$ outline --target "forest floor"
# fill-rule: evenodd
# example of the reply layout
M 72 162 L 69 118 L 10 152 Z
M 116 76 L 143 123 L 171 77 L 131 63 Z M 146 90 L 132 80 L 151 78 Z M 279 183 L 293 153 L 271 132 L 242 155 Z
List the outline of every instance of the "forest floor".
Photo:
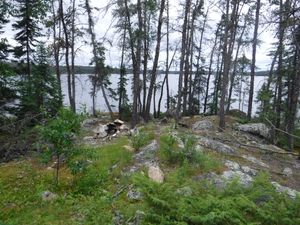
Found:
M 205 117 L 198 116 L 182 118 L 181 126 L 175 128 L 175 122 L 157 121 L 138 127 L 137 140 L 124 131 L 111 138 L 93 138 L 93 131 L 96 127 L 109 121 L 101 120 L 83 131 L 76 141 L 76 147 L 71 157 L 63 160 L 59 175 L 59 184 L 54 184 L 55 160 L 50 156 L 51 152 L 45 150 L 31 156 L 0 164 L 0 224 L 116 224 L 275 224 L 300 224 L 300 199 L 298 195 L 300 190 L 300 163 L 296 153 L 290 154 L 279 148 L 270 144 L 264 138 L 236 130 L 239 119 L 227 116 L 227 126 L 224 132 L 218 132 L 218 118 L 214 116 Z M 154 168 L 154 174 L 149 171 Z

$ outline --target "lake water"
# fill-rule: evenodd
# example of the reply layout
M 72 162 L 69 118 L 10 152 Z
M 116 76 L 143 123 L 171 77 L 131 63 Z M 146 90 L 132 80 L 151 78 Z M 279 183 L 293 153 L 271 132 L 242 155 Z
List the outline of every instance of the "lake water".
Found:
M 90 94 L 92 87 L 89 77 L 89 75 L 85 74 L 83 75 L 76 75 L 76 108 L 79 109 L 85 106 L 90 113 L 92 109 L 92 98 Z M 255 87 L 254 99 L 253 106 L 253 114 L 257 111 L 258 104 L 255 102 L 257 94 L 267 77 L 257 76 L 254 83 Z M 173 96 L 177 94 L 178 88 L 178 74 L 170 74 L 169 77 L 170 95 Z M 101 91 L 97 92 L 96 109 L 99 111 L 106 112 L 108 111 L 103 98 Z M 64 104 L 69 105 L 68 93 L 67 88 L 67 76 L 63 74 L 61 78 L 62 84 L 62 90 L 64 97 Z M 111 87 L 115 90 L 117 90 L 119 79 L 119 75 L 117 74 L 110 75 Z M 126 87 L 127 93 L 130 99 L 132 99 L 132 93 L 131 89 L 133 77 L 133 75 L 127 75 L 128 83 Z M 162 111 L 165 111 L 166 107 L 166 86 L 164 90 L 164 95 L 162 101 Z M 113 111 L 118 111 L 118 102 L 110 98 L 109 100 L 113 106 Z M 248 95 L 244 96 L 245 101 L 241 108 L 245 112 L 247 112 L 247 107 Z M 231 108 L 235 109 L 239 109 L 239 102 L 237 101 L 232 103 Z M 212 93 L 214 85 L 213 84 L 214 78 L 212 75 L 210 85 L 210 93 Z M 158 82 L 162 82 L 164 78 L 164 74 L 162 74 L 157 77 Z M 157 105 L 160 95 L 160 91 L 158 91 L 156 97 L 156 103 Z M 153 111 L 153 106 L 152 106 L 150 111 Z M 153 105 L 153 100 L 151 104 Z

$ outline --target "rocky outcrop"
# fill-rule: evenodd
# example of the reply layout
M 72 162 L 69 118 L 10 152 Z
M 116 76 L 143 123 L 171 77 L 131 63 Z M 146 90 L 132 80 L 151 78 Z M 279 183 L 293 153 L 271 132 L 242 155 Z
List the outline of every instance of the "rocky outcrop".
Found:
M 252 156 L 246 155 L 242 155 L 243 158 L 253 163 L 254 164 L 255 164 L 262 167 L 269 168 L 269 165 L 268 165 L 260 160 Z
M 202 121 L 198 121 L 192 125 L 192 130 L 195 131 L 211 130 L 213 130 L 214 126 L 213 128 L 213 123 L 211 121 L 205 120 L 200 120 Z
M 141 166 L 148 166 L 155 165 L 156 163 L 155 155 L 159 147 L 158 148 L 158 144 L 156 140 L 153 140 L 151 143 L 146 146 L 142 148 L 141 149 L 134 157 L 135 161 L 135 164 L 137 164 Z
M 253 134 L 253 135 L 257 135 L 267 139 L 271 138 L 270 137 L 270 133 L 271 131 L 265 124 L 261 123 L 249 123 L 251 124 L 246 124 L 238 125 L 236 128 L 237 130 Z
M 203 146 L 211 149 L 217 152 L 221 153 L 230 154 L 234 154 L 235 152 L 235 150 L 231 147 L 228 145 L 224 144 L 221 142 L 207 138 L 203 137 L 199 137 L 199 144 Z

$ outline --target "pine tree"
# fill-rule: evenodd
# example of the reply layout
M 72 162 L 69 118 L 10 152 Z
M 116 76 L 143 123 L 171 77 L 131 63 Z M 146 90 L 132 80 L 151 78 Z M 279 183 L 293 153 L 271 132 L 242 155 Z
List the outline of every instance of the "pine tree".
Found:
M 44 45 L 39 44 L 36 49 L 33 59 L 34 64 L 32 67 L 32 78 L 29 80 L 25 79 L 20 82 L 20 105 L 18 113 L 20 117 L 30 114 L 37 114 L 44 111 L 54 116 L 58 110 L 60 106 L 59 96 L 60 96 L 57 79 L 55 75 L 51 71 L 49 61 L 49 54 L 46 49 Z
M 37 38 L 41 36 L 41 31 L 40 24 L 46 13 L 47 6 L 44 1 L 40 0 L 16 0 L 16 12 L 14 16 L 17 20 L 12 25 L 14 29 L 18 31 L 16 35 L 15 34 L 15 39 L 18 43 L 14 50 L 15 57 L 21 59 L 21 63 L 26 62 L 25 70 L 21 73 L 27 75 L 27 79 L 30 79 L 32 72 L 32 54 L 35 50 L 35 48 L 38 43 L 39 42 Z

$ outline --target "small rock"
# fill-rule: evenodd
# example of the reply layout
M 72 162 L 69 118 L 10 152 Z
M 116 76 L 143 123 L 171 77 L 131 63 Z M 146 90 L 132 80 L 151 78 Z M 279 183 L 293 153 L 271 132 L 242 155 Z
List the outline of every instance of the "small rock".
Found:
M 288 187 L 280 185 L 279 183 L 275 182 L 271 182 L 274 187 L 275 187 L 276 191 L 283 193 L 286 193 L 290 198 L 295 199 L 297 195 L 300 195 L 300 193 L 297 191 Z
M 127 197 L 129 200 L 138 201 L 142 199 L 142 195 L 141 192 L 140 192 L 136 190 L 129 190 L 127 194 Z
M 270 138 L 270 133 L 271 131 L 265 124 L 261 123 L 248 123 L 250 124 L 246 124 L 238 125 L 237 128 L 238 130 L 249 133 L 263 137 L 267 139 Z
M 150 166 L 148 172 L 148 177 L 154 181 L 159 183 L 163 183 L 164 179 L 164 174 L 160 168 L 158 167 L 160 166 Z
M 192 187 L 187 186 L 185 187 L 183 187 L 176 190 L 176 192 L 179 196 L 180 195 L 187 197 L 192 196 L 193 192 L 191 188 Z
M 42 200 L 45 201 L 49 201 L 53 200 L 57 198 L 57 195 L 47 190 L 47 191 L 42 192 Z
M 230 154 L 234 154 L 235 152 L 235 150 L 229 146 L 218 141 L 217 141 L 203 137 L 200 137 L 199 140 L 199 144 L 209 148 L 217 152 L 221 153 Z
M 195 131 L 211 130 L 213 130 L 213 126 L 212 122 L 211 122 L 207 120 L 200 120 L 202 121 L 197 121 L 194 125 L 193 123 L 192 130 Z
M 285 169 L 284 167 L 283 174 L 284 176 L 289 177 L 293 175 L 293 172 L 291 168 L 286 167 Z
M 115 211 L 114 216 L 112 220 L 113 224 L 116 225 L 123 225 L 124 223 L 124 217 L 119 211 Z

